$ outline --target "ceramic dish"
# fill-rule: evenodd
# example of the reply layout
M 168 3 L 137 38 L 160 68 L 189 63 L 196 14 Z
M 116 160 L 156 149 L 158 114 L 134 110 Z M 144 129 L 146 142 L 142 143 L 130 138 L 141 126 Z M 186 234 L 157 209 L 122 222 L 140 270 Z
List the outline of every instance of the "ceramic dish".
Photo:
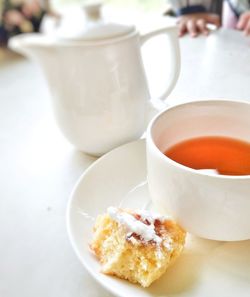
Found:
M 92 233 L 93 221 L 96 216 L 106 211 L 108 206 L 118 206 L 134 208 L 150 208 L 150 200 L 146 180 L 146 167 L 145 144 L 144 139 L 120 147 L 103 156 L 85 171 L 74 188 L 67 208 L 67 224 L 69 236 L 74 250 L 82 263 L 95 279 L 116 296 L 126 297 L 130 296 L 143 297 L 216 297 L 233 297 L 237 296 L 250 297 L 250 241 L 228 243 L 215 241 L 205 240 L 189 235 L 187 239 L 185 250 L 173 266 L 168 269 L 166 274 L 146 289 L 114 277 L 107 276 L 100 273 L 100 265 L 89 249 Z

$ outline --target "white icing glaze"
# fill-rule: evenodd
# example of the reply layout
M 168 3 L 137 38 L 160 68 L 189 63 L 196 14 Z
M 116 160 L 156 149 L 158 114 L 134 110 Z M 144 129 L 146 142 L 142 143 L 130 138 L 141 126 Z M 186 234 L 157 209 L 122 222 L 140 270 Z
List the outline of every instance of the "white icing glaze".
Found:
M 142 222 L 138 220 L 132 215 L 128 213 L 120 211 L 118 208 L 113 207 L 109 207 L 107 211 L 110 217 L 117 222 L 124 225 L 130 234 L 134 233 L 138 235 L 145 241 L 153 241 L 159 244 L 162 242 L 162 238 L 157 235 L 154 228 L 154 221 L 159 218 L 159 216 L 155 217 L 144 211 L 144 215 L 143 216 L 140 212 L 136 212 L 143 217 L 141 218 L 146 219 L 147 219 L 150 224 L 151 225 L 147 225 Z M 163 217 L 160 218 L 163 219 Z
M 162 224 L 162 222 L 168 220 L 166 219 L 170 219 L 168 217 L 160 215 L 161 214 L 153 213 L 149 212 L 151 211 L 145 210 L 140 210 L 136 211 L 141 217 L 143 220 L 147 220 L 151 223 L 154 223 L 156 219 L 157 220 L 159 220 Z
M 165 240 L 163 242 L 164 247 L 168 250 L 172 250 L 173 246 L 173 240 L 169 237 L 170 238 L 165 238 Z

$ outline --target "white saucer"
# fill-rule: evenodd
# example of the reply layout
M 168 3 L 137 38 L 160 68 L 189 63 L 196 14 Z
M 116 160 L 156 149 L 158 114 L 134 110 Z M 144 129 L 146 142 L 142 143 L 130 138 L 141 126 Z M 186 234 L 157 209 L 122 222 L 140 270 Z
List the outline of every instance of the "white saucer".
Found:
M 96 259 L 89 250 L 89 244 L 91 240 L 93 223 L 93 219 L 98 214 L 104 213 L 108 206 L 120 206 L 134 208 L 147 207 L 150 200 L 146 182 L 146 167 L 145 144 L 143 139 L 120 147 L 103 156 L 85 171 L 76 185 L 72 193 L 67 212 L 67 223 L 70 240 L 77 255 L 83 264 L 96 280 L 117 296 L 126 297 L 147 297 L 152 296 L 165 297 L 250 297 L 250 241 L 226 243 L 200 239 L 192 236 L 188 236 L 187 243 L 183 253 L 173 266 L 168 269 L 164 276 L 154 283 L 147 289 L 116 278 L 100 274 L 100 266 Z

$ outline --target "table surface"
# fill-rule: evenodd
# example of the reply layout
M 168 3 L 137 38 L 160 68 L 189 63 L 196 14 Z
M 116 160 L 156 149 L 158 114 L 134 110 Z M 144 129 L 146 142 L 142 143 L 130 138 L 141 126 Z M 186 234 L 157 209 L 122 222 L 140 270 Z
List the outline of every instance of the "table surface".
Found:
M 66 231 L 65 216 L 66 207 L 71 190 L 79 177 L 84 171 L 95 159 L 75 150 L 64 138 L 58 129 L 54 120 L 50 104 L 50 97 L 44 77 L 37 66 L 33 63 L 4 50 L 0 50 L 0 156 L 1 160 L 0 175 L 1 182 L 0 187 L 1 198 L 0 203 L 0 252 L 1 258 L 0 273 L 1 277 L 0 286 L 0 297 L 7 297 L 21 296 L 26 297 L 48 297 L 113 296 L 92 279 L 76 257 L 70 245 Z M 168 99 L 169 104 L 179 103 L 184 101 L 211 98 L 221 98 L 250 100 L 250 86 L 249 82 L 250 70 L 249 64 L 250 58 L 250 40 L 238 32 L 220 30 L 213 33 L 207 38 L 203 37 L 195 39 L 187 37 L 181 39 L 182 68 L 180 77 L 176 87 Z

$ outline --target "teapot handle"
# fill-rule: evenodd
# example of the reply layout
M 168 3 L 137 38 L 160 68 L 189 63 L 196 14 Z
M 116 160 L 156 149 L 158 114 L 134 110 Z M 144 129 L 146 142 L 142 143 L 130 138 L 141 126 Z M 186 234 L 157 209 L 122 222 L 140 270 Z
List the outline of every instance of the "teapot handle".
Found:
M 170 60 L 172 65 L 170 65 L 170 77 L 169 82 L 165 90 L 157 99 L 157 100 L 159 104 L 161 100 L 161 107 L 163 102 L 171 92 L 176 84 L 178 78 L 180 73 L 180 50 L 178 38 L 178 34 L 177 27 L 175 26 L 170 26 L 172 27 L 168 27 L 153 31 L 141 36 L 141 46 L 150 39 L 155 36 L 163 34 L 167 34 L 169 38 L 170 50 L 171 59 Z

